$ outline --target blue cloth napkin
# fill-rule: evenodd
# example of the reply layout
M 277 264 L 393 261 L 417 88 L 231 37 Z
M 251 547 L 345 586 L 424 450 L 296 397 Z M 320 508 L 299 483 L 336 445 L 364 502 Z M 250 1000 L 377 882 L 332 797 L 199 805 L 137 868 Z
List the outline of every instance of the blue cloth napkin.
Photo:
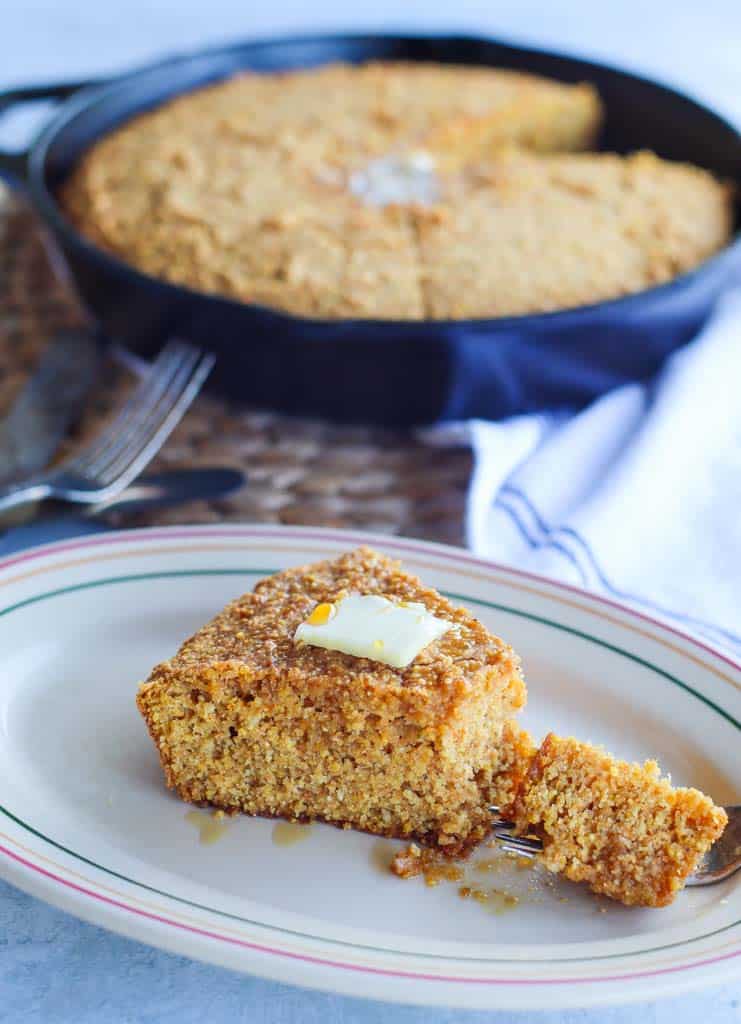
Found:
M 686 631 L 703 633 L 719 645 L 741 651 L 741 291 L 728 292 L 700 336 L 672 357 L 654 381 L 617 388 L 578 414 L 567 411 L 518 417 L 503 422 L 471 421 L 463 429 L 475 452 L 475 468 L 469 491 L 466 528 L 468 546 L 481 555 L 600 592 L 674 622 Z M 430 440 L 450 440 L 450 430 L 429 434 Z

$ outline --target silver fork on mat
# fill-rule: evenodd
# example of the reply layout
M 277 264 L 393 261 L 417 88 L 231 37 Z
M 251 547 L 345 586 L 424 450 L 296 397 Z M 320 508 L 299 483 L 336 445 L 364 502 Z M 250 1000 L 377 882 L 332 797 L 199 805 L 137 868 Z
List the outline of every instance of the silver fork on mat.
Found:
M 82 504 L 97 503 L 111 498 L 128 486 L 154 457 L 197 395 L 214 363 L 214 357 L 185 342 L 171 340 L 161 351 L 121 409 L 101 434 L 79 452 L 50 470 L 17 484 L 0 489 L 0 511 L 24 504 L 50 498 Z
M 741 866 L 741 805 L 724 807 L 728 818 L 728 823 L 721 837 L 716 841 L 700 863 L 694 873 L 690 875 L 686 882 L 686 886 L 702 886 L 717 883 L 733 875 Z M 489 809 L 495 816 L 493 823 L 493 834 L 500 847 L 509 852 L 528 857 L 534 857 L 543 851 L 543 843 L 538 837 L 513 835 L 515 824 L 499 816 L 499 807 L 493 806 Z

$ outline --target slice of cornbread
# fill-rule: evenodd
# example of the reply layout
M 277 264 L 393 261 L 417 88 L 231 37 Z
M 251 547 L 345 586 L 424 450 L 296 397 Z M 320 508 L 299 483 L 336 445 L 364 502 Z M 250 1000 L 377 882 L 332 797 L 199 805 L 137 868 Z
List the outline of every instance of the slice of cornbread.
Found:
M 661 907 L 670 903 L 727 823 L 725 811 L 696 789 L 673 789 L 668 779 L 662 778 L 654 760 L 641 765 L 619 761 L 595 746 L 549 733 L 521 780 L 513 803 L 504 812 L 515 821 L 519 833 L 534 832 L 542 837 L 544 845 L 542 860 L 547 868 L 577 882 L 586 882 L 592 890 L 627 904 Z
M 578 306 L 635 293 L 667 281 L 697 266 L 723 246 L 731 231 L 733 214 L 732 190 L 698 167 L 666 161 L 646 151 L 625 157 L 611 154 L 564 154 L 539 156 L 520 151 L 507 151 L 468 175 L 450 178 L 438 206 L 414 211 L 419 237 L 426 316 L 445 319 L 520 315 Z
M 602 120 L 602 106 L 596 89 L 588 83 L 570 84 L 503 68 L 399 63 L 377 63 L 366 66 L 366 75 L 378 81 L 386 119 L 395 126 L 401 138 L 416 143 L 437 156 L 447 168 L 459 167 L 493 154 L 503 146 L 518 146 L 541 152 L 577 151 L 586 150 L 596 143 Z
M 138 692 L 137 703 L 158 748 L 167 782 L 185 800 L 233 811 L 306 820 L 316 819 L 394 837 L 416 838 L 453 854 L 462 853 L 489 831 L 489 805 L 510 799 L 523 759 L 523 735 L 510 719 L 527 698 L 517 655 L 470 614 L 402 570 L 397 562 L 364 547 L 336 559 L 281 572 L 260 582 L 253 591 L 235 600 L 190 639 L 171 660 L 158 665 Z M 294 632 L 318 604 L 332 601 L 343 593 L 376 594 L 395 600 L 420 602 L 433 614 L 454 623 L 450 630 L 422 650 L 406 668 L 396 669 L 372 660 L 294 642 Z

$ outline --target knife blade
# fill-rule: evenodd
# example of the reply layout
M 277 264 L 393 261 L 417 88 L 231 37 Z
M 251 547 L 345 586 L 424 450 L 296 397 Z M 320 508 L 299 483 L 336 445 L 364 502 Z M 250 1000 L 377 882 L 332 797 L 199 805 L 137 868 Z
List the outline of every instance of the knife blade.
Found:
M 159 507 L 195 501 L 211 501 L 222 498 L 238 490 L 245 485 L 247 478 L 245 473 L 233 467 L 200 467 L 168 470 L 157 474 L 145 474 L 112 499 L 88 507 L 82 513 L 91 518 L 102 517 L 111 512 L 120 513 L 140 512 Z
M 120 493 L 107 501 L 92 505 L 82 506 L 58 502 L 47 502 L 34 518 L 35 523 L 61 519 L 103 519 L 110 513 L 137 513 L 160 507 L 194 501 L 211 501 L 223 498 L 245 486 L 247 478 L 245 473 L 233 467 L 199 467 L 168 470 L 159 473 L 145 474 Z
M 112 525 L 121 526 L 116 520 L 113 524 L 106 520 L 106 513 L 141 511 L 182 501 L 203 500 L 215 500 L 226 496 L 244 485 L 247 477 L 242 472 L 230 467 L 198 468 L 165 471 L 160 474 L 150 474 L 143 476 L 118 496 L 99 506 L 78 506 L 60 503 L 46 503 L 30 524 L 18 526 L 7 532 L 0 531 L 0 555 L 5 556 L 33 545 L 104 531 Z
M 43 353 L 36 369 L 17 397 L 8 415 L 0 425 L 0 483 L 10 482 L 39 472 L 49 464 L 71 425 L 80 412 L 97 376 L 101 360 L 100 349 L 93 333 L 83 330 L 61 332 L 53 338 Z

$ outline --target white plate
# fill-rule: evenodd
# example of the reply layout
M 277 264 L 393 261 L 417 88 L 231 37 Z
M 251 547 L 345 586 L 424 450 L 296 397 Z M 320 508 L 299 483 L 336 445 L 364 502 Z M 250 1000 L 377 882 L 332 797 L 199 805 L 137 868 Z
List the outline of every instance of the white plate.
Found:
M 575 886 L 542 888 L 509 913 L 494 917 L 473 901 L 460 899 L 454 883 L 427 889 L 419 879 L 402 882 L 378 868 L 379 840 L 316 825 L 304 843 L 288 847 L 272 843 L 273 822 L 243 818 L 232 820 L 218 843 L 202 846 L 182 804 L 164 789 L 156 755 L 133 703 L 137 683 L 183 639 L 262 574 L 336 553 L 365 540 L 402 559 L 408 567 L 476 612 L 486 624 L 509 640 L 523 656 L 531 696 L 525 722 L 539 736 L 548 728 L 604 743 L 615 753 L 635 760 L 655 755 L 678 783 L 698 785 L 721 803 L 738 802 L 741 767 L 741 666 L 663 625 L 582 592 L 480 561 L 459 550 L 409 541 L 319 530 L 253 527 L 142 530 L 57 544 L 9 558 L 0 567 L 0 647 L 3 655 L 0 694 L 0 873 L 12 883 L 79 916 L 159 947 L 281 981 L 385 1000 L 485 1008 L 550 1008 L 652 998 L 738 977 L 741 960 L 741 886 L 734 882 L 684 893 L 666 910 L 631 910 L 599 901 Z

